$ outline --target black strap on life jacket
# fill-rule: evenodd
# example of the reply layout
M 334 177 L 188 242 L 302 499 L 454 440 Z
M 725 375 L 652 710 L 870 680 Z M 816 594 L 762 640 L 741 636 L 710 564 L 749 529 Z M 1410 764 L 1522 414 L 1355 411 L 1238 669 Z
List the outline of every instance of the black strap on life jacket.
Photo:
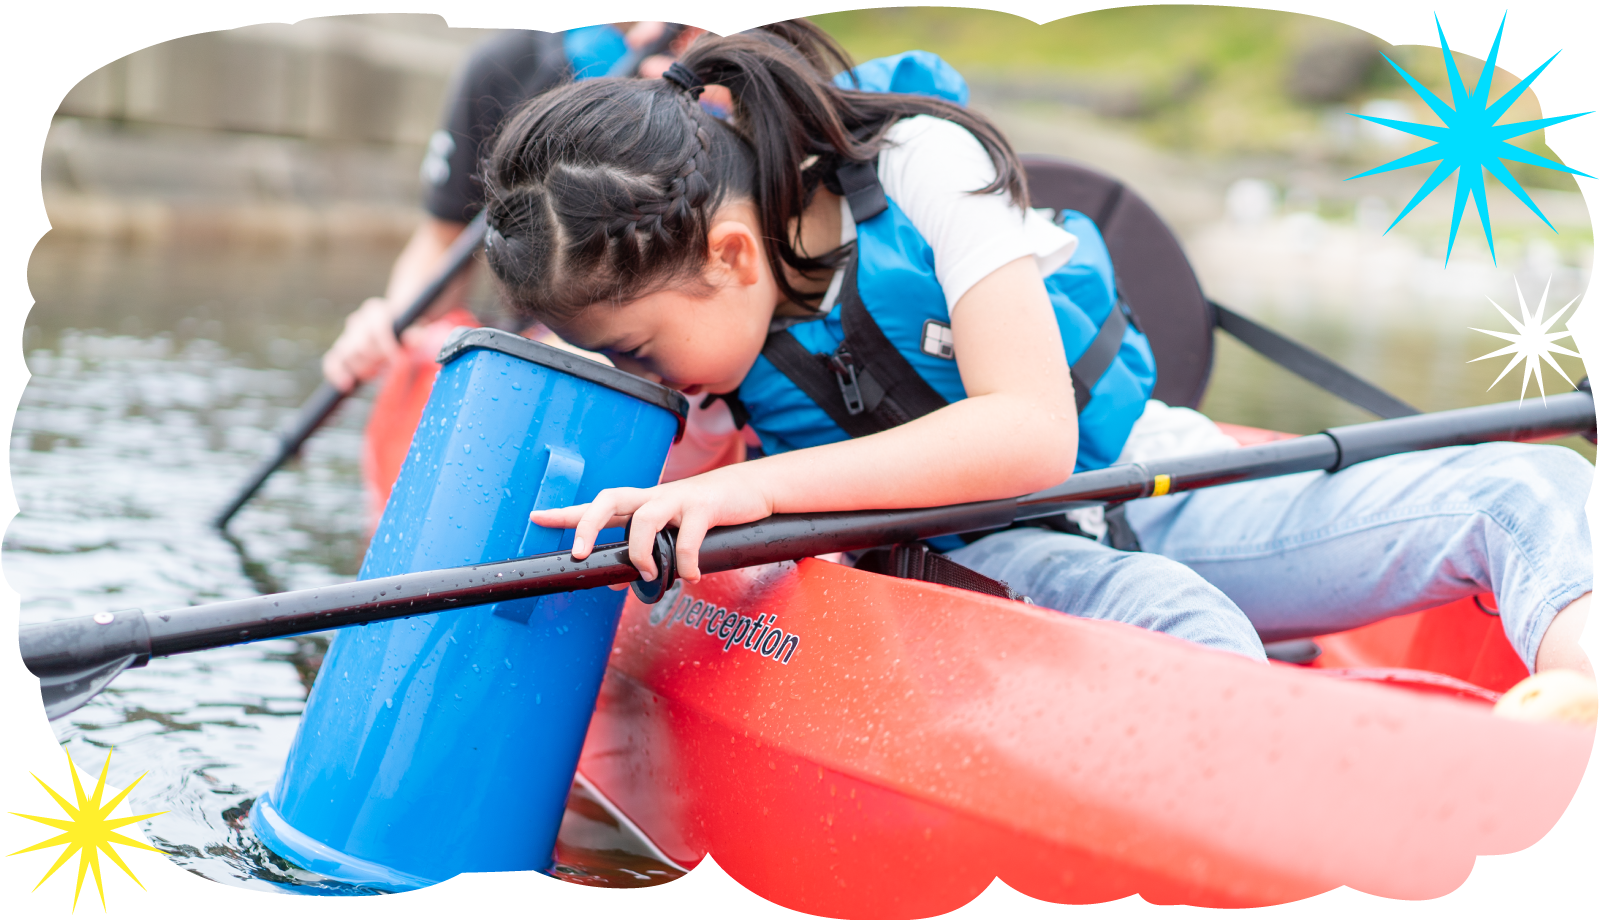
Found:
M 877 176 L 876 161 L 852 161 L 840 166 L 835 172 L 835 177 L 851 211 L 853 221 L 858 225 L 887 210 L 888 204 L 886 195 Z
M 762 353 L 851 437 L 859 437 L 895 427 L 946 405 L 947 401 L 926 382 L 882 331 L 860 299 L 856 281 L 858 258 L 853 252 L 847 265 L 839 296 L 844 337 L 840 345 L 830 354 L 811 354 L 787 329 L 770 334 Z
M 1087 349 L 1071 367 L 1070 372 L 1073 385 L 1077 413 L 1081 415 L 1090 400 L 1092 388 L 1109 368 L 1117 355 L 1125 332 L 1131 321 L 1131 311 L 1127 304 L 1119 297 L 1113 309 L 1102 324 Z
M 849 256 L 839 296 L 844 339 L 831 354 L 810 353 L 786 328 L 769 334 L 761 353 L 852 438 L 880 432 L 935 411 L 949 402 L 919 375 L 904 354 L 894 346 L 862 302 L 857 281 L 859 250 Z M 1090 391 L 1114 361 L 1133 313 L 1120 299 L 1087 348 L 1071 368 L 1077 411 L 1081 414 L 1090 399 Z M 875 162 L 852 162 L 840 167 L 835 175 L 857 226 L 887 209 L 887 198 L 878 179 Z

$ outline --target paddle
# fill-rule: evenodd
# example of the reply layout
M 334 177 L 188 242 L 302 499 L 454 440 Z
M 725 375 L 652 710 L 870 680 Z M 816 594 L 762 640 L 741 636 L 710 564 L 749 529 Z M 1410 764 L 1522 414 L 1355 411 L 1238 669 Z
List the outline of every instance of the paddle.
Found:
M 1503 403 L 1346 426 L 1303 437 L 1148 464 L 1128 464 L 1077 474 L 1057 487 L 1017 498 L 921 509 L 776 515 L 753 523 L 713 528 L 700 548 L 700 570 L 711 573 L 829 553 L 864 549 L 949 534 L 993 529 L 1082 507 L 1314 470 L 1335 471 L 1366 460 L 1409 451 L 1495 440 L 1538 440 L 1595 430 L 1594 398 L 1585 390 L 1551 397 L 1540 403 Z M 672 585 L 675 569 L 671 533 L 657 538 L 656 561 L 661 578 L 643 584 L 623 543 L 600 546 L 581 563 L 564 551 L 510 561 L 409 574 L 150 613 L 132 610 L 23 626 L 19 640 L 24 662 L 40 678 L 48 716 L 53 720 L 83 705 L 126 668 L 140 666 L 157 657 L 527 597 L 630 582 L 643 599 L 654 602 Z
M 290 425 L 281 432 L 275 449 L 261 460 L 232 499 L 213 520 L 213 526 L 222 530 L 244 504 L 256 493 L 270 475 L 299 450 L 303 444 L 350 394 L 324 381 L 303 404 Z M 435 302 L 451 282 L 470 262 L 485 237 L 487 214 L 481 211 L 460 233 L 442 257 L 442 264 L 434 276 L 394 321 L 393 331 L 396 338 L 417 321 Z

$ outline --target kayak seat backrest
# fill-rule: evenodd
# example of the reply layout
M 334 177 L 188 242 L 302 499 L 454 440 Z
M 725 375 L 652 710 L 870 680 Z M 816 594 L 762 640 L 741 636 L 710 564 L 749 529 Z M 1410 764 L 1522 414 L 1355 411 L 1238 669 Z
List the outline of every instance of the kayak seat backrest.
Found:
M 1105 240 L 1116 271 L 1119 288 L 1151 345 L 1158 368 L 1153 397 L 1170 405 L 1197 408 L 1205 392 L 1212 366 L 1214 314 L 1174 233 L 1147 203 L 1121 182 L 1087 166 L 1047 155 L 1021 156 L 1026 172 L 1032 207 L 1079 211 L 1093 220 Z

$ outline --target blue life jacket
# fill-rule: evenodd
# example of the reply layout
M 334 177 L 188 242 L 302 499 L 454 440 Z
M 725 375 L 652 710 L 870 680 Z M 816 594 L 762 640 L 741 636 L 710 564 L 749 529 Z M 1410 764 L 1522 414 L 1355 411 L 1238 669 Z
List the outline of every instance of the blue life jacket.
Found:
M 936 278 L 931 247 L 877 182 L 875 163 L 846 163 L 837 174 L 856 223 L 857 239 L 837 302 L 826 315 L 776 328 L 736 395 L 768 454 L 829 443 L 886 429 L 966 396 L 954 358 L 946 298 Z M 1070 210 L 1057 219 L 1079 242 L 1068 264 L 1044 279 L 1072 373 L 1078 405 L 1079 445 L 1075 470 L 1097 469 L 1114 463 L 1154 386 L 1156 370 L 1150 345 L 1119 296 L 1109 253 L 1092 219 Z M 921 93 L 960 103 L 966 100 L 966 82 L 947 64 L 929 52 L 914 51 L 861 64 L 853 73 L 864 91 Z M 841 74 L 837 82 L 852 89 L 851 74 Z
M 611 68 L 628 53 L 628 49 L 621 32 L 608 23 L 565 31 L 562 35 L 563 49 L 575 81 L 607 76 Z

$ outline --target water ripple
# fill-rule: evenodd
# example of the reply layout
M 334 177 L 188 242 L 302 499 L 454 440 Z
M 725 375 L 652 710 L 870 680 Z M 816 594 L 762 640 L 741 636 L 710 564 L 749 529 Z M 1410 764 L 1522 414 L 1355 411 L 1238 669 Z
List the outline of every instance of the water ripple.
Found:
M 155 610 L 346 581 L 353 577 L 365 548 L 365 507 L 359 484 L 361 429 L 370 402 L 358 395 L 237 516 L 228 535 L 207 524 L 317 380 L 316 359 L 349 308 L 381 284 L 391 253 L 174 252 L 52 242 L 49 238 L 35 251 L 30 276 L 37 301 L 25 335 L 31 379 L 17 412 L 11 443 L 11 475 L 21 511 L 6 530 L 1 561 L 8 584 L 22 597 L 22 621 L 37 622 L 132 607 Z M 252 802 L 275 782 L 327 643 L 323 634 L 159 659 L 121 676 L 106 693 L 55 725 L 58 738 L 81 767 L 96 771 L 114 746 L 109 783 L 122 787 L 147 774 L 128 797 L 135 813 L 165 812 L 140 826 L 175 863 L 210 880 L 252 888 L 329 895 L 367 895 L 381 892 L 337 882 L 290 865 L 254 840 L 246 819 Z M 558 878 L 598 885 L 657 884 L 680 874 L 644 855 L 646 848 L 598 804 L 576 789 L 563 828 Z

